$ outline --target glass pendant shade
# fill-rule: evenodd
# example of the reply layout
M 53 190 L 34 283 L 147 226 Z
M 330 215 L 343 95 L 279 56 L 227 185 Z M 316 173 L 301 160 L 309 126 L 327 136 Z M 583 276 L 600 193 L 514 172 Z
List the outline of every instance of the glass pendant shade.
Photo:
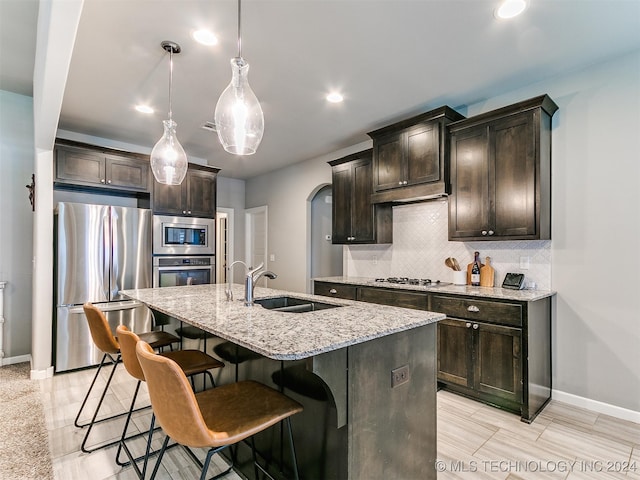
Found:
M 176 123 L 172 120 L 163 120 L 164 132 L 162 138 L 156 143 L 152 150 L 150 161 L 153 174 L 155 178 L 159 183 L 171 185 L 177 185 L 181 184 L 186 175 L 188 164 L 187 156 L 176 135 Z
M 250 155 L 255 153 L 262 139 L 264 130 L 264 118 L 262 109 L 258 100 L 248 83 L 248 76 L 249 64 L 241 57 L 231 58 L 232 78 L 231 82 L 220 96 L 215 109 L 215 123 L 219 139 L 225 151 L 238 155 Z

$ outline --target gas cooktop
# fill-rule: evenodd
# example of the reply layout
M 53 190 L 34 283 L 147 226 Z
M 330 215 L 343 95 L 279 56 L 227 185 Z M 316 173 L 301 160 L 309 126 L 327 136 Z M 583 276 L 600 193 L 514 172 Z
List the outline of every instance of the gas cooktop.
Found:
M 376 278 L 374 282 L 381 283 L 390 283 L 395 284 L 410 285 L 430 287 L 435 287 L 451 285 L 451 282 L 443 282 L 439 280 L 423 279 L 412 278 L 404 277 L 391 277 L 387 278 Z

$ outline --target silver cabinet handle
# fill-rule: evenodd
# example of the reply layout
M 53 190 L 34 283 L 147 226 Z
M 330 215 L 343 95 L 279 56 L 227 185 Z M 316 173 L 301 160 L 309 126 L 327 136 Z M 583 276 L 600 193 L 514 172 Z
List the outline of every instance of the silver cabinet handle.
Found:
M 494 231 L 493 230 L 489 230 L 489 232 L 488 232 L 490 236 L 493 235 L 494 235 Z
M 480 233 L 484 236 L 486 236 L 488 232 L 485 230 L 484 230 Z
M 332 287 L 329 291 L 329 293 L 333 294 L 337 294 L 337 290 L 333 288 Z
M 189 214 L 193 213 L 191 211 L 187 211 L 188 215 Z
M 186 210 L 183 210 L 182 213 L 185 214 L 187 213 Z
M 105 179 L 101 179 L 100 182 L 104 184 L 105 183 Z
M 473 305 L 471 305 L 467 307 L 467 310 L 470 312 L 476 312 L 476 313 L 480 311 L 480 310 L 477 306 Z
M 474 324 L 473 326 L 474 327 L 472 328 L 477 330 L 479 327 L 479 325 L 478 324 Z
M 405 180 L 403 183 L 405 185 L 409 184 L 407 183 L 409 182 Z
M 398 185 L 402 185 L 403 183 L 404 182 L 400 181 L 399 180 Z
M 472 324 L 469 322 L 467 322 L 465 326 L 467 327 L 465 328 L 470 328 Z
M 110 184 L 113 182 L 110 180 L 108 180 L 107 183 Z

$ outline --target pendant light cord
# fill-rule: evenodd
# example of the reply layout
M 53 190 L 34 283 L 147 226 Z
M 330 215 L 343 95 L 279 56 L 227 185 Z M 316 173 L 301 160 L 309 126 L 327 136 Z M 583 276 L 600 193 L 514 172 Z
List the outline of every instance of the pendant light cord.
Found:
M 242 59 L 241 46 L 241 0 L 238 0 L 238 57 Z
M 169 50 L 170 58 L 170 69 L 169 90 L 169 109 L 168 118 L 170 122 L 172 119 L 172 88 L 173 66 L 173 48 L 172 46 Z

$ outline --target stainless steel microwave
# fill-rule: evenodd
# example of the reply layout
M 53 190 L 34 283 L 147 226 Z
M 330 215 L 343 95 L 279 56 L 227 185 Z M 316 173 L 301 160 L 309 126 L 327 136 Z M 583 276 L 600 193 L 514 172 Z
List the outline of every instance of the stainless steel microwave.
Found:
M 153 221 L 153 255 L 215 255 L 215 219 L 188 217 L 175 217 L 155 215 Z

